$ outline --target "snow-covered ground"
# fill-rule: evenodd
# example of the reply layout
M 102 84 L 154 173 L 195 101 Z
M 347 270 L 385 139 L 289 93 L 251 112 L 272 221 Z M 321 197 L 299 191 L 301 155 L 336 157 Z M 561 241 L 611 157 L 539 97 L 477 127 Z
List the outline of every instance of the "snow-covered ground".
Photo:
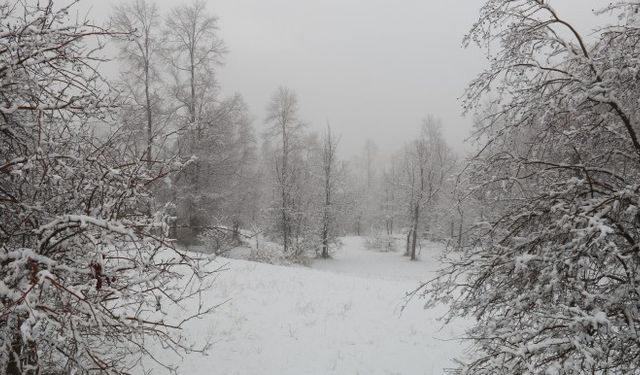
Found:
M 343 238 L 344 247 L 329 260 L 316 260 L 311 268 L 277 266 L 240 260 L 219 258 L 218 263 L 228 263 L 228 270 L 222 273 L 207 297 L 212 302 L 229 300 L 208 318 L 190 323 L 186 329 L 190 338 L 210 334 L 215 343 L 207 356 L 193 355 L 184 358 L 179 371 L 183 374 L 387 374 L 444 374 L 444 369 L 455 365 L 449 360 L 462 352 L 462 345 L 453 339 L 463 332 L 460 324 L 443 327 L 437 319 L 445 309 L 424 310 L 419 300 L 414 301 L 401 313 L 405 293 L 415 288 L 419 281 L 429 279 L 437 265 L 435 258 L 442 248 L 435 244 L 429 244 L 422 249 L 421 261 L 411 262 L 400 253 L 378 253 L 364 248 L 364 239 L 357 237 Z

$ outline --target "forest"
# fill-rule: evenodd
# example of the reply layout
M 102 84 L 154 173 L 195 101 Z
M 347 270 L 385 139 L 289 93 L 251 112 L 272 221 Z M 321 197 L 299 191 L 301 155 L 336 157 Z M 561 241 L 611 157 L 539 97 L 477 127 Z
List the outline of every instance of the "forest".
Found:
M 340 123 L 310 124 L 304 117 L 305 98 L 289 85 L 274 86 L 264 108 L 250 108 L 242 94 L 224 95 L 218 75 L 233 47 L 223 40 L 214 1 L 196 0 L 160 7 L 152 0 L 115 1 L 105 23 L 77 10 L 80 0 L 0 0 L 0 374 L 285 373 L 349 373 L 514 374 L 640 374 L 640 176 L 640 17 L 640 1 L 614 1 L 592 11 L 598 25 L 584 34 L 547 0 L 484 0 L 462 43 L 486 51 L 487 68 L 464 88 L 460 108 L 474 123 L 465 151 L 450 145 L 442 130 L 451 125 L 426 109 L 414 135 L 390 151 L 363 135 L 360 150 L 343 145 Z M 272 339 L 299 362 L 262 362 L 262 355 L 280 359 L 281 353 L 267 343 Z M 371 354 L 382 349 L 408 355 L 393 363 Z M 419 326 L 449 324 L 452 331 L 423 331 Z M 433 349 L 436 335 L 457 345 Z M 358 357 L 359 348 L 368 355 L 352 363 L 334 350 Z M 358 321 L 365 322 L 354 337 L 345 335 Z M 324 333 L 305 331 L 324 319 Z M 226 363 L 217 353 L 243 355 Z M 312 347 L 324 334 L 332 340 L 317 346 Z M 295 345 L 296 341 L 307 343 L 308 354 Z M 248 352 L 259 341 L 258 358 Z M 327 334 L 327 318 L 337 330 Z M 386 335 L 371 337 L 382 326 Z

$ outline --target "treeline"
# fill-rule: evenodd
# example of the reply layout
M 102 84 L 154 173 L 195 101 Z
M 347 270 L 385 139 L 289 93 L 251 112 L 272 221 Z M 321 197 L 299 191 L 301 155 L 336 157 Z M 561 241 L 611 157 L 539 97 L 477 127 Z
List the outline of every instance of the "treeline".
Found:
M 155 207 L 170 205 L 173 217 L 171 235 L 184 245 L 204 244 L 215 252 L 223 252 L 241 243 L 243 238 L 261 234 L 282 245 L 285 256 L 292 258 L 313 255 L 329 257 L 339 235 L 348 234 L 409 233 L 407 252 L 414 258 L 417 237 L 447 239 L 455 231 L 460 239 L 461 214 L 451 210 L 453 180 L 456 158 L 442 137 L 439 121 L 434 117 L 427 118 L 416 140 L 390 158 L 379 158 L 371 142 L 365 146 L 365 157 L 347 162 L 338 160 L 339 136 L 328 124 L 325 132 L 319 135 L 311 131 L 300 115 L 299 99 L 294 90 L 284 87 L 277 88 L 268 104 L 266 118 L 255 121 L 240 94 L 227 98 L 220 97 L 215 70 L 221 65 L 227 49 L 218 35 L 217 20 L 201 1 L 175 7 L 165 15 L 151 1 L 138 0 L 116 7 L 111 23 L 112 30 L 121 34 L 118 42 L 121 79 L 117 84 L 121 102 L 120 116 L 122 124 L 133 135 L 128 147 L 146 163 L 151 164 L 175 157 L 187 163 L 163 185 L 156 188 Z
M 283 87 L 277 88 L 269 103 L 266 125 L 256 131 L 253 118 L 240 93 L 228 98 L 220 97 L 216 69 L 221 65 L 227 49 L 219 35 L 217 20 L 201 0 L 175 7 L 163 15 L 153 2 L 138 0 L 117 6 L 111 21 L 111 30 L 121 33 L 119 59 L 123 68 L 118 86 L 122 101 L 121 114 L 122 122 L 134 135 L 129 147 L 147 164 L 161 163 L 169 157 L 177 157 L 186 164 L 155 191 L 155 207 L 168 205 L 171 216 L 171 235 L 184 245 L 207 244 L 216 252 L 222 252 L 241 242 L 243 237 L 260 234 L 278 238 L 287 256 L 295 257 L 313 250 L 328 257 L 329 244 L 335 242 L 334 207 L 339 198 L 335 193 L 342 170 L 336 154 L 337 140 L 328 127 L 325 135 L 319 136 L 308 131 L 299 116 L 298 99 L 294 91 Z
M 365 144 L 362 153 L 351 161 L 350 187 L 353 198 L 352 210 L 347 225 L 349 233 L 371 237 L 372 245 L 386 251 L 396 250 L 396 238 L 401 235 L 406 242 L 405 255 L 410 256 L 413 260 L 417 259 L 416 249 L 420 240 L 425 239 L 442 242 L 455 246 L 460 246 L 472 219 L 465 221 L 465 212 L 470 216 L 471 207 L 465 202 L 460 201 L 460 196 L 457 192 L 457 176 L 464 162 L 457 153 L 452 150 L 443 137 L 441 120 L 431 114 L 423 120 L 414 139 L 407 142 L 401 149 L 389 154 L 380 151 L 372 140 L 368 140 Z

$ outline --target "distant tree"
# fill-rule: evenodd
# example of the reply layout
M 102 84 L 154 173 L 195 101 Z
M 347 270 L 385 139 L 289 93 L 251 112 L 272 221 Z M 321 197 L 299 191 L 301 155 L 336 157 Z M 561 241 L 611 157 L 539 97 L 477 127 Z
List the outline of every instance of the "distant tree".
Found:
M 321 238 L 322 247 L 321 258 L 329 258 L 330 243 L 335 242 L 336 236 L 336 216 L 335 197 L 338 180 L 341 174 L 340 166 L 337 159 L 337 152 L 338 140 L 331 132 L 331 127 L 327 124 L 327 129 L 322 141 L 322 170 L 324 194 L 324 201 L 322 213 Z
M 408 240 L 407 251 L 412 260 L 416 260 L 416 247 L 419 235 L 421 212 L 423 208 L 432 208 L 437 197 L 445 186 L 445 179 L 451 171 L 453 158 L 452 153 L 442 136 L 440 121 L 431 115 L 424 120 L 419 138 L 408 146 L 406 154 L 407 174 L 409 190 L 410 220 L 411 225 Z
M 324 209 L 324 194 L 322 141 L 317 133 L 301 133 L 299 142 L 293 149 L 289 161 L 292 166 L 293 182 L 290 196 L 291 200 L 292 238 L 292 255 L 299 257 L 313 252 L 317 255 L 321 247 L 321 226 Z
M 200 116 L 212 102 L 217 95 L 217 83 L 215 75 L 215 67 L 222 63 L 222 59 L 227 50 L 218 34 L 218 18 L 210 14 L 206 8 L 206 1 L 200 0 L 195 0 L 188 4 L 176 6 L 171 10 L 166 18 L 165 29 L 165 56 L 172 69 L 174 84 L 172 88 L 172 94 L 182 108 L 186 109 L 187 121 L 189 125 L 195 128 L 196 137 L 202 129 L 199 122 Z
M 150 164 L 154 157 L 152 153 L 154 139 L 159 130 L 160 95 L 158 92 L 162 82 L 159 67 L 163 45 L 161 33 L 161 18 L 156 5 L 145 0 L 134 0 L 114 7 L 114 13 L 111 17 L 111 27 L 123 36 L 120 46 L 120 60 L 126 65 L 122 71 L 121 85 L 127 96 L 125 103 L 126 107 L 131 107 L 124 119 L 137 122 L 132 128 L 136 129 L 135 125 L 139 125 L 138 121 L 145 124 L 146 136 L 146 145 L 144 157 Z M 139 113 L 143 116 L 134 116 Z
M 242 100 L 244 108 L 234 113 L 237 117 L 233 119 L 236 128 L 233 146 L 234 151 L 233 158 L 235 165 L 233 175 L 230 179 L 232 183 L 229 195 L 226 200 L 224 215 L 229 218 L 234 242 L 240 242 L 240 229 L 248 227 L 258 223 L 259 200 L 260 196 L 257 147 L 252 120 L 249 115 L 248 109 Z
M 195 0 L 190 3 L 177 6 L 171 9 L 165 20 L 163 55 L 170 68 L 171 83 L 168 87 L 169 95 L 174 102 L 175 122 L 177 133 L 176 151 L 183 158 L 190 159 L 190 163 L 175 179 L 172 200 L 178 203 L 176 210 L 176 232 L 179 239 L 186 243 L 192 243 L 210 222 L 213 195 L 209 187 L 211 174 L 218 171 L 218 161 L 223 159 L 233 131 L 230 127 L 218 121 L 220 115 L 226 113 L 229 102 L 219 101 L 218 94 L 218 87 L 215 70 L 221 63 L 226 50 L 218 32 L 218 19 L 208 12 L 205 1 Z
M 351 217 L 353 224 L 353 232 L 358 236 L 366 234 L 375 234 L 380 229 L 381 215 L 382 207 L 380 205 L 383 198 L 381 194 L 381 181 L 382 175 L 375 173 L 383 162 L 378 154 L 378 147 L 373 140 L 368 139 L 364 145 L 361 154 L 355 156 L 351 161 L 348 170 L 353 213 Z
M 259 196 L 256 146 L 252 120 L 245 102 L 240 95 L 236 95 L 217 104 L 209 120 L 205 121 L 206 137 L 201 140 L 212 148 L 208 152 L 201 154 L 200 159 L 202 167 L 199 180 L 202 185 L 198 214 L 201 225 L 217 238 L 225 237 L 220 246 L 216 246 L 212 251 L 226 251 L 241 243 L 241 229 L 255 223 Z
M 368 138 L 365 143 L 363 156 L 365 165 L 366 179 L 366 185 L 368 189 L 371 189 L 374 182 L 375 176 L 374 164 L 378 153 L 378 148 L 374 141 Z
M 280 153 L 275 164 L 279 197 L 279 203 L 280 227 L 285 255 L 289 253 L 291 247 L 294 204 L 292 197 L 292 193 L 296 185 L 296 168 L 291 159 L 299 140 L 304 123 L 300 121 L 298 111 L 298 100 L 294 91 L 280 86 L 273 96 L 267 110 L 266 122 L 269 126 L 266 135 L 273 139 L 278 139 Z
M 401 162 L 400 158 L 395 155 L 388 159 L 388 165 L 383 172 L 382 179 L 383 189 L 383 200 L 382 215 L 384 219 L 386 235 L 392 236 L 403 211 L 401 208 L 402 202 L 402 179 Z
M 364 210 L 364 198 L 361 171 L 358 159 L 352 159 L 346 166 L 346 184 L 348 191 L 348 199 L 350 203 L 351 211 L 351 215 L 348 216 L 349 221 L 348 222 L 349 232 L 359 236 L 364 234 L 363 222 Z

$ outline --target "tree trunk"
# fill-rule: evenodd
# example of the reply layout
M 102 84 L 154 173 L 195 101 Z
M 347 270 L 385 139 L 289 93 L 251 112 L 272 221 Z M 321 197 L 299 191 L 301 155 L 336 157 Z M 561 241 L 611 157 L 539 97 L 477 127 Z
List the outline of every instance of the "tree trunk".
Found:
M 463 227 L 463 223 L 464 215 L 462 211 L 460 211 L 460 222 L 458 230 L 458 249 L 461 249 L 462 247 L 462 239 Z
M 325 259 L 329 258 L 329 248 L 328 233 L 328 229 L 326 226 L 323 228 L 322 239 L 322 252 L 321 256 Z
M 153 127 L 153 123 L 151 103 L 150 90 L 149 86 L 150 84 L 149 67 L 149 63 L 145 61 L 145 94 L 146 106 L 147 128 L 147 145 L 146 152 L 147 164 L 149 168 L 152 166 L 152 149 L 153 133 L 152 129 Z
M 330 220 L 328 211 L 330 206 L 329 199 L 331 199 L 327 190 L 325 205 L 325 212 L 323 218 L 323 225 L 321 237 L 322 237 L 322 251 L 321 256 L 325 259 L 329 258 L 329 222 Z
M 289 218 L 287 214 L 287 210 L 289 207 L 288 196 L 287 192 L 289 180 L 288 171 L 288 137 L 286 123 L 286 119 L 283 119 L 281 123 L 282 137 L 282 144 L 283 148 L 282 150 L 281 183 L 282 214 L 283 236 L 283 250 L 285 255 L 289 253 L 290 237 L 290 227 Z
M 325 195 L 322 236 L 322 252 L 321 256 L 325 259 L 329 258 L 329 230 L 331 218 L 330 212 L 331 206 L 331 186 L 333 157 L 334 151 L 330 129 L 328 126 L 325 142 L 323 160 L 324 158 L 325 187 L 324 185 Z
M 411 241 L 413 229 L 411 228 L 410 227 L 406 240 L 406 249 L 404 255 L 404 256 L 408 256 L 410 255 Z
M 282 214 L 283 236 L 283 248 L 284 254 L 288 254 L 289 248 L 289 230 L 288 221 L 286 213 L 286 208 L 283 204 L 282 210 Z M 285 193 L 284 195 L 283 193 L 283 199 L 284 197 Z
M 232 242 L 235 244 L 239 244 L 240 242 L 240 224 L 238 221 L 234 221 L 233 223 L 232 230 Z
M 190 121 L 192 125 L 196 122 L 196 87 L 195 79 L 196 81 L 195 72 L 196 69 L 195 64 L 195 47 L 192 45 L 189 50 L 190 66 L 189 65 L 190 83 L 190 98 L 189 109 Z M 199 124 L 197 127 L 199 132 Z
M 417 234 L 418 230 L 419 212 L 419 205 L 416 204 L 414 208 L 412 235 L 411 246 L 411 253 L 410 251 L 411 260 L 416 260 L 416 254 Z

